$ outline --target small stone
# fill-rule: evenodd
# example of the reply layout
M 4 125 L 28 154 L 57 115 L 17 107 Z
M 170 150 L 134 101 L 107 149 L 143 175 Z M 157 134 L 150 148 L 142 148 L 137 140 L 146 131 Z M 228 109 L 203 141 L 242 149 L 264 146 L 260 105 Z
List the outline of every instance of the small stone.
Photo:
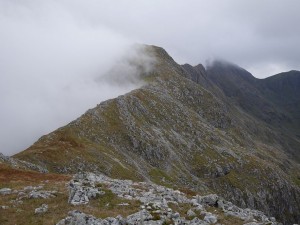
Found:
M 127 206 L 131 204 L 127 203 L 120 203 L 117 205 L 122 206 Z
M 187 212 L 187 216 L 191 217 L 195 217 L 196 215 L 196 213 L 192 210 L 190 208 Z
M 25 196 L 26 194 L 27 193 L 20 191 L 22 192 L 18 192 L 18 196 Z
M 6 195 L 11 194 L 12 190 L 9 188 L 3 188 L 1 189 L 0 190 L 0 195 Z
M 27 186 L 22 189 L 25 191 L 30 191 L 34 189 L 35 188 L 31 186 Z
M 42 204 L 42 206 L 38 208 L 35 209 L 35 214 L 42 214 L 48 211 L 48 205 L 46 204 Z
M 211 214 L 207 214 L 204 218 L 205 221 L 211 224 L 213 224 L 217 222 L 217 217 L 215 215 Z
M 177 211 L 176 213 L 172 214 L 172 218 L 176 219 L 180 217 L 180 215 Z

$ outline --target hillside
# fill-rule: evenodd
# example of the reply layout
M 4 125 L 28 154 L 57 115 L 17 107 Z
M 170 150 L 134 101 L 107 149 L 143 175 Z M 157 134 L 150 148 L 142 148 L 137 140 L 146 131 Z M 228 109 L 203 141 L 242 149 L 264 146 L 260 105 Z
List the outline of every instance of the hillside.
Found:
M 41 138 L 28 149 L 14 156 L 14 158 L 36 164 L 52 172 L 70 174 L 84 171 L 101 172 L 113 178 L 152 181 L 162 185 L 195 190 L 203 194 L 216 193 L 241 207 L 248 207 L 258 209 L 270 216 L 274 216 L 285 223 L 300 221 L 300 174 L 299 159 L 293 156 L 299 156 L 299 137 L 295 134 L 299 129 L 299 125 L 284 126 L 297 117 L 297 106 L 291 112 L 282 104 L 287 101 L 276 102 L 276 90 L 272 92 L 272 82 L 278 82 L 270 78 L 270 83 L 267 79 L 258 84 L 256 79 L 245 70 L 231 65 L 216 64 L 206 70 L 200 65 L 196 67 L 185 65 L 180 67 L 161 47 L 147 46 L 144 51 L 156 59 L 156 67 L 142 78 L 148 83 L 142 87 L 127 94 L 101 103 L 69 124 Z M 286 85 L 279 82 L 280 87 L 291 95 L 292 88 L 285 90 Z M 281 132 L 280 125 L 289 133 Z M 292 104 L 300 98 L 294 97 Z
M 217 61 L 207 68 L 206 75 L 210 81 L 216 85 L 231 103 L 238 107 L 241 110 L 272 129 L 277 131 L 280 134 L 283 146 L 285 151 L 292 155 L 291 157 L 300 162 L 300 143 L 299 139 L 300 129 L 300 122 L 299 118 L 300 108 L 299 104 L 300 94 L 300 71 L 292 71 L 279 74 L 263 79 L 257 79 L 245 70 L 235 65 L 225 62 L 221 62 Z

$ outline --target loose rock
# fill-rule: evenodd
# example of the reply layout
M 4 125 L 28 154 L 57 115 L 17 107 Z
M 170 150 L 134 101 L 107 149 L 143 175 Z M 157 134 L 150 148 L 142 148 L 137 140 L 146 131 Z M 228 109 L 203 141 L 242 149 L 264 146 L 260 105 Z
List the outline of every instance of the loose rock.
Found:
M 42 214 L 47 212 L 48 210 L 48 205 L 46 204 L 42 204 L 42 206 L 38 208 L 35 209 L 35 214 Z
M 6 195 L 11 194 L 12 190 L 9 188 L 3 188 L 1 189 L 0 190 L 0 195 Z

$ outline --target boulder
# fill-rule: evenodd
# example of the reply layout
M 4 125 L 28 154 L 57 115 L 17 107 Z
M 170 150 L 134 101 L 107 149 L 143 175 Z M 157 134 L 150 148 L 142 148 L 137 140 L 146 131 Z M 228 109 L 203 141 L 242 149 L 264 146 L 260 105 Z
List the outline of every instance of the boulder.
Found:
M 218 201 L 220 198 L 218 195 L 214 194 L 209 194 L 211 195 L 201 196 L 197 196 L 197 202 L 200 204 L 205 204 L 210 206 L 214 206 L 217 207 L 218 205 Z
M 74 181 L 74 180 L 69 183 L 69 198 L 68 202 L 73 205 L 77 205 L 86 204 L 88 203 L 90 199 L 95 198 L 98 196 L 102 195 L 106 192 L 101 191 L 97 188 L 91 183 L 87 182 L 84 183 L 79 181 Z

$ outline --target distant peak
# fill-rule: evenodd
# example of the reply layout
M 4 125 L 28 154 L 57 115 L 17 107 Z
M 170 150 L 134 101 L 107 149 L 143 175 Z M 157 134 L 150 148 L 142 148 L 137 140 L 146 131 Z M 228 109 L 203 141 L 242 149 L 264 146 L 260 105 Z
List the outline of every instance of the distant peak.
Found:
M 206 70 L 204 66 L 201 64 L 199 64 L 193 67 L 198 71 L 205 72 Z
M 224 76 L 237 76 L 249 79 L 255 79 L 255 77 L 249 72 L 243 68 L 233 63 L 223 60 L 215 60 L 207 64 L 206 68 L 209 74 L 218 74 Z
M 207 66 L 208 68 L 213 67 L 231 68 L 233 68 L 245 70 L 236 64 L 225 60 L 218 59 L 216 59 L 212 61 L 207 64 Z

